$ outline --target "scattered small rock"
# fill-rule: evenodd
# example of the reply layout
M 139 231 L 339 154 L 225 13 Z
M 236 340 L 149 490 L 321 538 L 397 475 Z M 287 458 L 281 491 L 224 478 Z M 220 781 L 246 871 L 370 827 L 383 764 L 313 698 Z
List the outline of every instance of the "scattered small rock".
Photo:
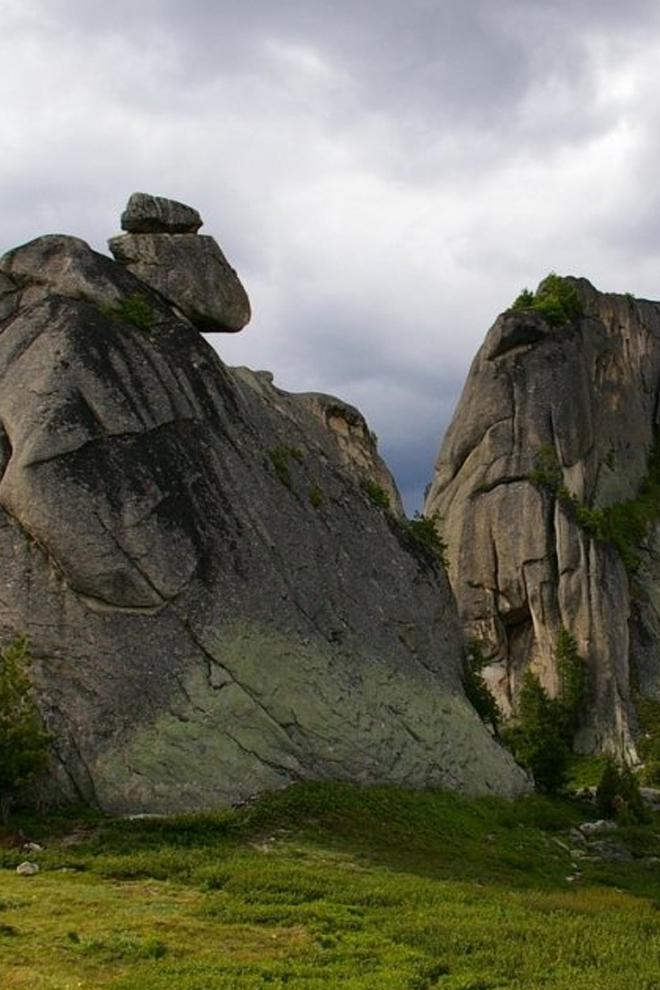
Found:
M 264 854 L 271 854 L 274 850 L 275 838 L 272 836 L 266 838 L 261 842 L 254 842 L 250 844 L 253 849 Z
M 37 863 L 26 861 L 16 867 L 16 873 L 21 876 L 29 877 L 36 875 L 39 871 L 39 867 Z
M 43 846 L 33 841 L 29 841 L 23 844 L 23 851 L 28 852 L 38 853 L 43 851 Z
M 577 828 L 571 828 L 569 832 L 570 840 L 576 844 L 582 847 L 586 846 L 586 839 L 582 832 Z
M 599 820 L 591 822 L 584 822 L 578 826 L 580 833 L 587 838 L 608 833 L 615 831 L 618 827 L 616 822 L 609 820 Z
M 606 862 L 631 862 L 633 859 L 632 853 L 624 846 L 620 843 L 612 840 L 602 840 L 591 843 L 590 850 L 600 859 Z
M 656 810 L 660 809 L 660 789 L 647 787 L 640 787 L 640 794 L 645 802 L 652 810 Z

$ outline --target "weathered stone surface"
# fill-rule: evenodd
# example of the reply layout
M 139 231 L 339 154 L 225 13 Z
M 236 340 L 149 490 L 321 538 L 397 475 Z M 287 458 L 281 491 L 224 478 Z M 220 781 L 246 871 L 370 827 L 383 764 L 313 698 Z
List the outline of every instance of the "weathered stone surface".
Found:
M 4 320 L 13 314 L 18 304 L 18 296 L 16 284 L 4 274 L 0 273 L 0 320 Z
M 644 801 L 652 810 L 656 811 L 660 809 L 660 789 L 648 787 L 640 787 L 640 793 Z
M 142 297 L 151 309 L 155 327 L 162 321 L 172 320 L 171 310 L 162 298 L 124 268 L 116 265 L 111 259 L 94 251 L 81 239 L 65 235 L 45 235 L 7 252 L 0 260 L 0 314 L 3 298 L 11 299 L 11 308 L 4 315 L 3 320 L 17 314 L 19 309 L 24 312 L 41 301 L 62 297 L 88 303 L 119 318 L 118 309 L 122 302 L 136 296 Z M 7 293 L 3 297 L 3 286 Z
M 360 482 L 373 481 L 388 495 L 390 510 L 400 517 L 404 516 L 404 509 L 398 489 L 387 466 L 378 453 L 376 436 L 371 432 L 365 419 L 355 407 L 334 396 L 314 392 L 293 394 L 284 392 L 273 385 L 273 375 L 269 372 L 254 372 L 246 368 L 235 368 L 235 372 L 260 392 L 265 402 L 285 412 L 287 402 L 293 402 L 311 412 L 334 437 L 341 462 Z
M 110 239 L 109 245 L 112 255 L 142 281 L 154 289 L 179 310 L 202 332 L 238 332 L 249 322 L 251 314 L 249 299 L 234 269 L 230 265 L 213 237 L 161 233 L 157 234 L 127 234 Z
M 126 208 L 121 217 L 122 230 L 133 233 L 196 233 L 203 224 L 201 216 L 194 208 L 173 200 L 144 193 L 136 192 L 131 195 Z
M 632 854 L 622 843 L 611 840 L 601 840 L 590 843 L 589 849 L 591 853 L 606 862 L 632 862 L 633 858 Z
M 582 503 L 598 507 L 635 497 L 643 477 L 657 424 L 660 374 L 660 304 L 597 292 L 585 279 L 573 280 L 587 315 L 573 324 L 551 328 L 534 312 L 507 312 L 497 319 L 475 359 L 455 415 L 442 444 L 425 510 L 441 514 L 450 564 L 450 577 L 466 632 L 482 641 L 493 661 L 486 673 L 504 709 L 512 710 L 523 671 L 530 663 L 552 694 L 557 690 L 555 639 L 562 624 L 575 636 L 592 672 L 587 721 L 577 743 L 585 750 L 607 750 L 634 757 L 635 719 L 631 703 L 631 658 L 642 688 L 649 693 L 660 693 L 660 549 L 660 529 L 652 534 L 644 554 L 644 568 L 633 588 L 615 549 L 586 535 L 562 501 L 529 480 L 541 447 L 554 450 L 566 488 Z
M 18 286 L 18 307 L 0 326 L 0 640 L 26 631 L 36 660 L 34 675 L 40 701 L 55 742 L 55 780 L 59 793 L 90 800 L 117 812 L 158 812 L 226 804 L 301 779 L 316 777 L 454 787 L 470 792 L 516 793 L 529 785 L 508 754 L 493 740 L 465 700 L 460 683 L 461 647 L 457 618 L 443 570 L 394 517 L 375 508 L 360 487 L 365 476 L 384 479 L 373 437 L 356 410 L 328 397 L 288 395 L 261 374 L 226 368 L 200 334 L 130 272 L 74 239 L 42 239 L 3 258 L 0 270 Z M 153 306 L 153 321 L 145 329 L 117 316 L 122 300 L 138 293 Z

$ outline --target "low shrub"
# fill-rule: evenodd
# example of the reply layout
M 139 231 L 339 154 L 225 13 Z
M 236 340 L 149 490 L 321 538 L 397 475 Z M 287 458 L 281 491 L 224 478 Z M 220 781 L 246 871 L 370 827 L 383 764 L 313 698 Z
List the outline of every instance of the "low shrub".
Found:
M 272 465 L 278 478 L 283 485 L 291 490 L 293 487 L 293 482 L 290 469 L 290 460 L 292 459 L 301 464 L 304 459 L 304 452 L 298 448 L 282 444 L 269 451 L 269 457 Z
M 365 479 L 361 485 L 362 489 L 372 504 L 377 508 L 386 509 L 390 509 L 390 497 L 383 487 L 371 479 Z
M 596 794 L 596 804 L 599 814 L 606 818 L 614 818 L 623 825 L 644 824 L 650 820 L 650 815 L 641 796 L 638 779 L 629 768 L 625 766 L 620 768 L 612 759 L 608 759 L 597 787 Z
M 324 499 L 323 491 L 318 484 L 313 484 L 309 490 L 309 500 L 311 505 L 316 509 L 320 508 L 323 503 Z
M 649 454 L 646 474 L 640 485 L 639 493 L 635 498 L 602 507 L 592 507 L 580 502 L 575 494 L 571 493 L 563 482 L 563 473 L 554 447 L 549 444 L 542 445 L 539 449 L 529 478 L 533 483 L 554 495 L 583 531 L 593 538 L 613 545 L 629 573 L 633 573 L 639 565 L 639 548 L 646 536 L 649 526 L 660 518 L 660 441 L 656 437 Z
M 132 325 L 142 330 L 149 330 L 153 325 L 155 317 L 153 310 L 149 302 L 143 295 L 136 293 L 121 299 L 118 304 L 114 306 L 109 304 L 101 308 L 102 312 L 109 317 Z
M 502 715 L 496 700 L 482 674 L 482 670 L 488 663 L 488 658 L 484 656 L 481 646 L 477 641 L 473 640 L 467 647 L 463 673 L 463 685 L 467 697 L 481 719 L 492 727 L 497 735 Z
M 439 559 L 443 566 L 447 568 L 447 547 L 445 542 L 442 538 L 438 528 L 442 520 L 437 512 L 429 516 L 424 516 L 417 512 L 413 519 L 407 521 L 408 530 L 415 540 L 427 548 Z
M 524 288 L 512 305 L 512 310 L 531 309 L 537 312 L 552 326 L 562 326 L 582 316 L 583 310 L 576 288 L 566 279 L 552 272 L 543 280 L 535 294 Z

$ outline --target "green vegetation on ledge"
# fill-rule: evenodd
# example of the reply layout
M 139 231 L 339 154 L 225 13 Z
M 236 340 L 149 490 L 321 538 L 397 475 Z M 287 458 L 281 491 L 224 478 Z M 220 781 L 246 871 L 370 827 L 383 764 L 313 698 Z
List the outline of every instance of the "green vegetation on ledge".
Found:
M 546 443 L 540 448 L 530 478 L 535 484 L 550 491 L 570 513 L 577 523 L 587 534 L 600 541 L 609 543 L 616 548 L 626 569 L 631 573 L 635 571 L 639 563 L 638 550 L 647 533 L 649 526 L 660 518 L 660 443 L 656 437 L 649 455 L 646 474 L 640 485 L 639 493 L 635 498 L 600 508 L 587 506 L 568 490 L 563 481 L 563 475 L 554 447 Z
M 379 508 L 386 510 L 390 508 L 390 497 L 383 487 L 371 479 L 365 479 L 361 485 L 362 489 L 373 506 Z
M 576 870 L 569 829 L 596 814 L 593 807 L 535 796 L 511 803 L 497 798 L 469 799 L 450 793 L 364 788 L 326 782 L 298 785 L 239 810 L 172 818 L 110 821 L 90 818 L 16 822 L 14 826 L 44 845 L 40 874 L 27 880 L 13 871 L 24 855 L 6 830 L 0 852 L 0 974 L 7 990 L 350 990 L 652 990 L 660 984 L 660 874 L 644 860 L 660 852 L 653 826 L 620 830 L 635 860 L 624 864 L 585 859 Z
M 468 645 L 463 672 L 463 685 L 467 697 L 481 719 L 491 726 L 496 735 L 499 734 L 499 729 L 502 718 L 502 713 L 493 694 L 483 676 L 482 672 L 484 667 L 489 663 L 489 659 L 485 656 L 480 643 L 476 640 L 472 640 Z
M 147 331 L 152 328 L 154 321 L 154 312 L 148 301 L 143 295 L 137 293 L 124 298 L 115 306 L 109 304 L 101 308 L 104 315 L 132 325 L 139 329 Z
M 445 568 L 447 567 L 447 546 L 439 531 L 441 519 L 438 513 L 434 513 L 430 516 L 424 516 L 417 512 L 413 518 L 407 521 L 408 530 L 415 540 L 431 552 L 442 563 Z
M 524 288 L 512 305 L 511 310 L 518 310 L 531 309 L 538 313 L 552 326 L 561 326 L 578 318 L 583 314 L 582 305 L 575 287 L 565 279 L 552 272 L 543 280 L 535 294 Z

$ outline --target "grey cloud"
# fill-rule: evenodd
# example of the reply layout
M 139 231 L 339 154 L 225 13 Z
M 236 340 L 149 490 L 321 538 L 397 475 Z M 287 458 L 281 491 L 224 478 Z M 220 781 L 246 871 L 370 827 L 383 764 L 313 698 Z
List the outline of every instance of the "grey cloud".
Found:
M 608 37 L 611 44 L 618 40 L 612 32 L 625 24 L 627 40 L 643 36 L 658 23 L 658 12 L 651 0 L 635 0 L 627 4 L 595 0 L 577 4 L 562 0 L 471 0 L 446 0 L 442 4 L 421 0 L 332 0 L 250 0 L 219 3 L 212 0 L 144 0 L 140 4 L 119 0 L 111 5 L 90 4 L 84 0 L 58 0 L 42 5 L 50 31 L 56 34 L 61 24 L 81 34 L 120 36 L 146 54 L 163 45 L 163 74 L 159 82 L 175 105 L 179 98 L 193 99 L 209 80 L 235 75 L 266 77 L 272 69 L 265 43 L 271 40 L 312 46 L 349 75 L 350 85 L 332 92 L 332 100 L 340 99 L 344 115 L 379 113 L 395 122 L 400 139 L 417 146 L 434 145 L 433 127 L 452 126 L 466 132 L 475 127 L 487 132 L 508 129 L 514 137 L 548 143 L 556 142 L 563 134 L 585 133 L 603 121 L 590 105 L 590 62 L 586 45 L 595 38 Z M 567 83 L 574 95 L 574 112 L 555 122 L 551 131 L 516 118 L 529 87 L 540 79 Z M 137 103 L 153 97 L 149 88 L 132 94 Z
M 615 274 L 637 293 L 641 262 L 660 253 L 653 225 L 657 142 L 643 133 L 624 190 L 616 171 L 592 202 L 584 163 L 607 179 L 610 150 L 592 151 L 634 108 L 637 123 L 658 116 L 634 95 L 619 102 L 599 88 L 621 64 L 633 64 L 655 37 L 659 12 L 650 0 L 572 0 L 331 0 L 187 0 L 117 0 L 109 5 L 77 0 L 21 0 L 5 27 L 8 42 L 0 73 L 5 93 L 0 203 L 3 218 L 2 249 L 47 231 L 75 232 L 103 250 L 129 192 L 139 188 L 192 202 L 240 272 L 256 305 L 253 325 L 235 340 L 216 342 L 228 362 L 271 367 L 284 388 L 330 390 L 363 407 L 414 509 L 429 477 L 439 440 L 472 354 L 494 316 L 525 283 L 534 284 L 551 268 L 590 275 L 606 289 Z M 28 39 L 34 63 L 11 58 Z M 372 195 L 376 206 L 363 210 L 361 198 Z

